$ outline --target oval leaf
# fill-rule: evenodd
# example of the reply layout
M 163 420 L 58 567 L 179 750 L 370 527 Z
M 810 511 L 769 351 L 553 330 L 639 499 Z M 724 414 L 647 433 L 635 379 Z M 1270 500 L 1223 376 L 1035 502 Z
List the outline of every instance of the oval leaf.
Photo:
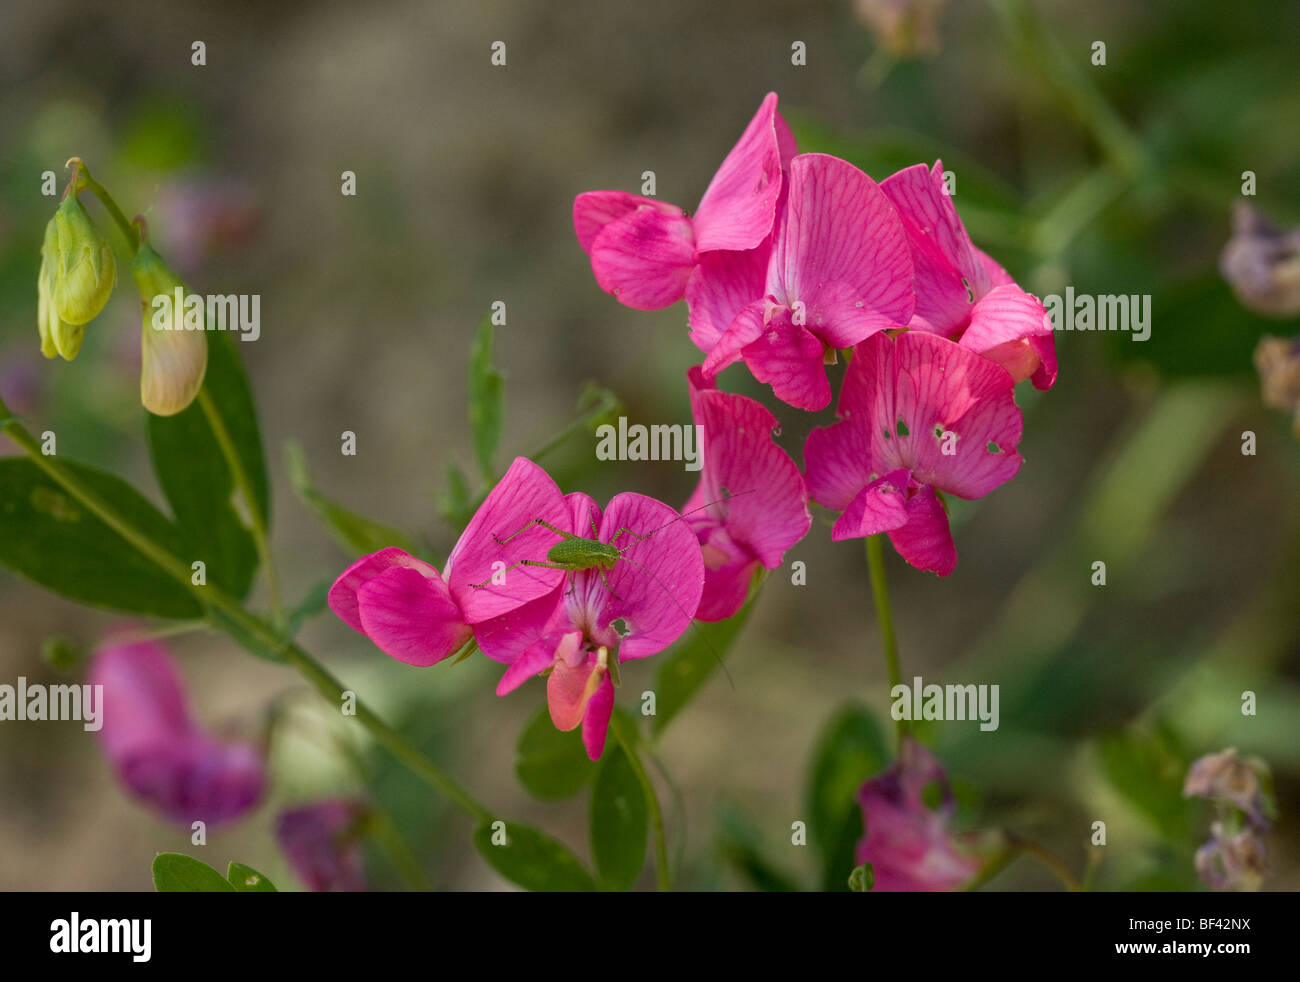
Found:
M 522 824 L 493 822 L 479 827 L 474 834 L 475 845 L 487 862 L 503 876 L 527 890 L 534 891 L 596 891 L 598 886 L 581 861 L 561 843 L 537 830 Z
M 589 759 L 578 731 L 563 732 L 557 729 L 552 722 L 547 708 L 543 706 L 521 733 L 517 746 L 516 773 L 521 783 L 530 794 L 544 800 L 564 798 L 577 793 L 595 775 L 596 765 Z
M 0 459 L 0 563 L 67 598 L 80 603 L 134 613 L 181 619 L 198 618 L 203 609 L 190 591 L 149 560 L 46 475 L 33 461 L 23 458 Z M 62 462 L 75 478 L 158 544 L 183 560 L 188 554 L 175 526 L 129 485 L 110 474 L 66 461 Z
M 236 892 L 278 892 L 273 883 L 262 873 L 246 865 L 231 861 L 228 866 L 227 879 Z
M 630 889 L 644 865 L 647 850 L 648 810 L 644 790 L 631 764 L 621 746 L 607 747 L 602 756 L 591 795 L 590 812 L 590 830 L 593 856 L 603 886 L 620 891 Z
M 157 892 L 235 892 L 235 887 L 215 869 L 196 859 L 180 853 L 158 853 L 152 864 L 153 880 Z

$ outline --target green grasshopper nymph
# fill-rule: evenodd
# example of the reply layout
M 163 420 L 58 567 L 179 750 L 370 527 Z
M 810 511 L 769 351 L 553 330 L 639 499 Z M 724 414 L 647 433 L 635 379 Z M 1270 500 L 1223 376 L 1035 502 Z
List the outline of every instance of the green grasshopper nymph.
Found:
M 493 533 L 494 542 L 503 546 L 530 529 L 539 525 L 561 538 L 550 547 L 544 560 L 520 560 L 496 572 L 493 576 L 479 583 L 469 584 L 472 589 L 481 589 L 494 582 L 495 578 L 519 566 L 565 570 L 569 575 L 571 593 L 574 588 L 574 574 L 584 571 L 596 571 L 609 594 L 617 600 L 622 601 L 609 582 L 607 573 L 614 570 L 620 561 L 626 561 L 651 576 L 687 620 L 693 620 L 689 612 L 685 611 L 672 592 L 653 571 L 627 555 L 628 551 L 676 522 L 719 503 L 749 492 L 730 493 L 723 488 L 723 497 L 679 514 L 667 523 L 644 533 L 638 533 L 625 526 L 617 528 L 608 542 L 599 541 L 595 515 L 591 516 L 591 537 L 587 538 L 564 530 L 540 518 L 534 519 L 504 538 Z M 611 679 L 619 685 L 618 658 L 612 652 L 608 662 Z M 626 535 L 633 539 L 620 547 L 617 543 Z M 626 635 L 618 626 L 619 618 L 613 624 L 620 635 Z

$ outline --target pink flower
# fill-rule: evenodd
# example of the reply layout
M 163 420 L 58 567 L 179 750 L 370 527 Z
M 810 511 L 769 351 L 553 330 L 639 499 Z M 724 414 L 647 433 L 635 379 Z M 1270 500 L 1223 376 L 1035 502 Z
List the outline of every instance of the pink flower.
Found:
M 743 607 L 755 572 L 760 565 L 769 570 L 781 565 L 786 550 L 803 538 L 811 524 L 808 489 L 795 463 L 771 438 L 778 421 L 762 404 L 743 396 L 719 391 L 697 366 L 687 373 L 695 424 L 703 428 L 702 470 L 699 484 L 682 511 L 701 544 L 706 568 L 703 595 L 695 617 L 705 621 L 726 620 Z
M 625 551 L 612 568 L 573 571 L 549 593 L 475 626 L 475 637 L 484 654 L 509 666 L 496 689 L 503 696 L 534 676 L 548 671 L 547 696 L 552 721 L 561 731 L 582 727 L 584 743 L 592 760 L 600 758 L 614 701 L 611 664 L 648 657 L 668 647 L 687 629 L 699 604 L 704 582 L 704 566 L 698 541 L 676 511 L 655 499 L 633 493 L 618 494 L 603 513 L 591 497 L 577 493 L 566 496 L 568 516 L 555 527 L 584 538 L 594 538 Z M 549 532 L 552 544 L 560 538 Z
M 190 716 L 182 681 L 165 647 L 152 640 L 130 643 L 110 643 L 96 653 L 89 666 L 88 683 L 103 686 L 103 725 L 98 737 L 116 773 L 129 792 L 184 827 L 201 820 L 210 828 L 239 817 L 262 800 L 266 781 L 263 753 L 250 743 L 219 741 L 200 730 Z
M 712 326 L 727 325 L 704 361 L 704 377 L 711 377 L 742 358 L 757 380 L 770 384 L 777 397 L 797 408 L 820 410 L 830 403 L 831 391 L 823 366 L 839 348 L 848 348 L 879 331 L 905 325 L 913 314 L 912 263 L 903 226 L 893 205 L 871 178 L 848 162 L 824 154 L 803 154 L 791 162 L 788 199 L 777 226 L 763 286 L 757 290 L 740 275 L 710 279 L 694 292 L 693 303 L 708 312 Z
M 369 888 L 364 869 L 363 828 L 370 811 L 366 803 L 355 799 L 335 798 L 320 801 L 283 812 L 276 818 L 275 835 L 296 876 L 313 892 L 366 892 Z
M 947 777 L 939 761 L 915 739 L 907 736 L 902 743 L 899 760 L 886 772 L 866 782 L 857 796 L 863 812 L 866 835 L 858 842 L 856 862 L 872 864 L 875 880 L 874 890 L 885 892 L 930 892 L 954 890 L 966 884 L 979 873 L 984 863 L 969 847 L 965 838 L 951 835 L 947 827 L 955 809 Z M 932 806 L 926 799 L 926 790 L 934 784 L 940 800 Z
M 777 110 L 777 95 L 770 92 L 710 183 L 692 219 L 675 205 L 618 191 L 596 191 L 577 195 L 572 216 L 578 241 L 589 257 L 598 285 L 628 307 L 645 310 L 661 309 L 682 299 L 688 280 L 701 258 L 715 252 L 754 250 L 770 235 L 783 182 L 782 172 L 795 152 L 794 138 Z
M 393 547 L 362 557 L 345 570 L 331 587 L 328 598 L 331 609 L 353 629 L 369 637 L 383 652 L 410 665 L 429 666 L 451 655 L 470 640 L 473 624 L 499 615 L 552 591 L 563 577 L 562 571 L 518 564 L 522 560 L 543 560 L 555 537 L 532 523 L 538 518 L 555 525 L 566 521 L 569 513 L 561 491 L 541 467 L 520 456 L 514 462 L 472 518 L 451 553 L 441 574 L 431 565 Z M 506 568 L 510 566 L 508 589 L 501 584 Z M 516 534 L 500 546 L 496 541 Z
M 887 532 L 897 551 L 913 566 L 946 576 L 955 568 L 957 557 L 940 491 L 969 499 L 981 497 L 1016 475 L 1022 461 L 1016 449 L 1022 430 L 1022 417 L 1014 401 L 1012 376 L 996 364 L 936 335 L 908 330 L 895 338 L 879 334 L 858 345 L 846 374 L 837 410 L 842 422 L 812 431 L 804 448 L 807 479 L 812 496 L 824 506 L 842 512 L 831 533 L 835 541 Z
M 898 210 L 907 233 L 915 271 L 916 308 L 909 327 L 946 337 L 1004 366 L 1018 382 L 1029 377 L 1037 389 L 1049 389 L 1056 381 L 1057 363 L 1050 319 L 1039 300 L 1021 289 L 999 264 L 973 245 L 944 186 L 942 162 L 937 160 L 932 169 L 920 164 L 902 169 L 879 185 Z

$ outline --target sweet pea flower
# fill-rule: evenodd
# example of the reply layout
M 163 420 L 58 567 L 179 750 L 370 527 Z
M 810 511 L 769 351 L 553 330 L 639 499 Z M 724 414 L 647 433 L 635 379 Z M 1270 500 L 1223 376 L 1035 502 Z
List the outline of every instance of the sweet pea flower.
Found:
M 1269 826 L 1267 814 L 1271 806 L 1266 800 L 1260 776 L 1268 770 L 1259 759 L 1241 759 L 1234 747 L 1220 752 L 1207 754 L 1194 761 L 1186 775 L 1183 792 L 1184 797 L 1200 797 L 1216 802 L 1228 804 L 1244 813 L 1251 823 L 1266 830 Z
M 1216 891 L 1254 892 L 1259 890 L 1270 873 L 1266 847 L 1259 829 L 1251 824 L 1234 832 L 1230 831 L 1223 822 L 1212 822 L 1211 827 L 1212 838 L 1197 849 L 1194 859 L 1195 868 L 1201 880 Z
M 1018 382 L 1029 377 L 1036 388 L 1049 389 L 1057 378 L 1057 363 L 1051 322 L 1040 300 L 1022 290 L 998 263 L 973 245 L 944 186 L 942 161 L 937 161 L 931 169 L 920 163 L 893 174 L 879 185 L 898 210 L 907 233 L 915 271 L 916 308 L 909 327 L 954 340 L 1006 368 Z
M 955 890 L 972 880 L 981 870 L 985 863 L 973 849 L 973 838 L 952 835 L 947 828 L 955 809 L 947 777 L 939 761 L 913 737 L 905 737 L 901 745 L 899 758 L 889 770 L 865 783 L 857 796 L 863 812 L 865 835 L 857 844 L 856 863 L 872 863 L 875 880 L 874 890 L 884 892 L 934 892 Z M 925 801 L 926 789 L 932 785 L 938 786 L 940 800 L 934 808 Z
M 103 686 L 103 724 L 98 737 L 116 773 L 129 792 L 186 829 L 195 821 L 204 821 L 209 828 L 240 817 L 260 801 L 265 790 L 266 779 L 263 752 L 249 743 L 220 741 L 201 731 L 190 715 L 182 681 L 166 649 L 156 641 L 120 642 L 109 643 L 96 653 L 89 666 L 88 683 Z
M 736 614 L 744 605 L 753 576 L 759 566 L 769 570 L 780 567 L 785 552 L 806 534 L 811 524 L 808 491 L 802 475 L 787 453 L 772 441 L 777 419 L 765 406 L 742 395 L 720 392 L 697 366 L 688 372 L 693 419 L 703 432 L 701 481 L 682 511 L 701 544 L 705 567 L 703 594 L 695 617 L 704 621 L 722 621 Z
M 747 251 L 760 246 L 772 231 L 783 182 L 783 170 L 795 153 L 794 137 L 777 110 L 777 94 L 769 93 L 709 184 L 693 218 L 674 205 L 620 191 L 593 191 L 576 196 L 572 217 L 578 241 L 591 260 L 592 270 L 600 287 L 630 308 L 645 310 L 662 309 L 682 299 L 693 271 L 705 256 L 718 251 Z
M 812 431 L 804 448 L 809 492 L 821 505 L 843 512 L 831 531 L 835 541 L 887 532 L 895 548 L 912 566 L 946 576 L 955 568 L 957 557 L 940 491 L 974 500 L 1014 477 L 1023 461 L 1016 451 L 1023 422 L 1014 400 L 1012 377 L 997 364 L 937 335 L 908 330 L 895 338 L 879 334 L 858 345 L 846 373 L 837 410 L 841 422 Z
M 558 729 L 568 731 L 581 725 L 584 744 L 591 760 L 601 757 L 614 701 L 614 678 L 620 663 L 647 657 L 667 648 L 688 628 L 700 602 L 704 581 L 704 565 L 699 543 L 682 517 L 666 504 L 639 494 L 625 492 L 612 498 L 603 514 L 593 498 L 576 492 L 565 497 L 568 514 L 556 527 L 583 538 L 593 538 L 626 551 L 612 568 L 572 571 L 549 593 L 475 626 L 475 637 L 484 654 L 508 666 L 496 690 L 502 697 L 534 676 L 547 672 L 547 698 L 551 719 Z
M 757 380 L 770 384 L 776 397 L 797 408 L 819 410 L 830 404 L 831 392 L 824 366 L 839 348 L 848 348 L 879 331 L 904 326 L 912 316 L 915 303 L 912 261 L 904 228 L 893 205 L 871 178 L 848 162 L 825 154 L 802 154 L 791 162 L 788 196 L 776 230 L 761 293 L 752 296 L 735 314 L 708 354 L 702 370 L 708 379 L 741 358 Z M 743 296 L 742 284 L 729 282 L 717 287 L 714 296 L 696 296 L 696 303 L 713 308 L 716 327 Z
M 555 537 L 532 523 L 539 518 L 555 526 L 568 520 L 569 511 L 561 492 L 543 468 L 520 456 L 514 462 L 472 518 L 453 549 L 441 574 L 431 565 L 394 546 L 363 557 L 347 568 L 332 585 L 327 599 L 331 608 L 347 625 L 370 638 L 384 653 L 413 666 L 429 666 L 455 653 L 471 639 L 473 626 L 551 592 L 563 577 L 563 571 L 517 564 L 522 560 L 543 561 Z M 510 540 L 498 545 L 496 538 Z
M 371 809 L 364 801 L 347 798 L 331 798 L 285 811 L 276 818 L 275 837 L 299 880 L 312 892 L 367 892 L 369 887 L 364 868 L 363 831 Z

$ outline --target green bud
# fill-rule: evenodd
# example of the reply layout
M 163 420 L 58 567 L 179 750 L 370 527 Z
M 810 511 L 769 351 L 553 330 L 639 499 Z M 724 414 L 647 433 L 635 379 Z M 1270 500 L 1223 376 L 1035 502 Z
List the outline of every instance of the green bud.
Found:
M 53 295 L 54 291 L 54 266 L 57 247 L 57 234 L 55 221 L 52 217 L 46 226 L 43 246 L 41 251 L 42 259 L 38 280 L 38 324 L 42 354 L 47 358 L 55 358 L 58 352 L 54 339 L 59 327 L 59 320 L 55 312 Z
M 184 312 L 174 304 L 177 287 L 185 294 L 184 284 L 149 245 L 141 243 L 130 270 L 143 302 L 141 398 L 145 408 L 156 415 L 169 416 L 181 412 L 192 403 L 203 383 L 208 356 L 206 332 L 184 330 Z
M 79 646 L 63 637 L 56 636 L 45 639 L 41 645 L 41 658 L 50 667 L 56 671 L 63 673 L 69 673 L 77 669 L 82 659 L 83 653 Z
M 68 194 L 55 215 L 56 239 L 53 296 L 55 313 L 64 324 L 73 327 L 83 327 L 103 310 L 116 283 L 116 267 L 114 255 L 108 242 L 99 232 L 75 194 Z M 60 354 L 69 361 L 76 356 L 83 332 L 64 330 L 53 335 Z

